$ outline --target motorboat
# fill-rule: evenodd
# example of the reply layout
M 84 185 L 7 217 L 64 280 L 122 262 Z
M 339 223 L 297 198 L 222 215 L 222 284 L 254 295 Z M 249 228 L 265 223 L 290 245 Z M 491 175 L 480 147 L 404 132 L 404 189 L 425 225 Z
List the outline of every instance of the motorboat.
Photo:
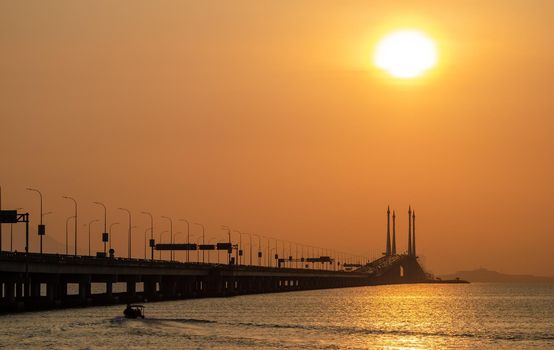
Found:
M 125 318 L 134 319 L 140 318 L 144 319 L 144 307 L 143 305 L 135 304 L 127 304 L 127 306 L 123 313 L 125 317 Z

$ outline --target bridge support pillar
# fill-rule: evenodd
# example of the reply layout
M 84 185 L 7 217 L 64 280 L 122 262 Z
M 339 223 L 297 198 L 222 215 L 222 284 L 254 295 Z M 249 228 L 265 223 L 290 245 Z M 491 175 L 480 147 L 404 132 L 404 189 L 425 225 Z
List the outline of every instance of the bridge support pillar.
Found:
M 59 296 L 60 301 L 63 303 L 67 298 L 68 293 L 67 292 L 67 281 L 60 279 L 58 286 Z
M 158 282 L 154 279 L 145 279 L 144 282 L 144 293 L 145 299 L 150 300 L 155 299 L 157 295 L 156 286 L 156 282 Z
M 206 293 L 210 296 L 223 296 L 224 294 L 224 281 L 222 277 L 220 275 L 218 271 L 210 271 L 210 272 L 206 281 L 206 289 L 207 289 Z
M 127 299 L 128 301 L 132 301 L 136 299 L 136 279 L 132 278 L 126 282 L 126 289 Z
M 33 280 L 31 283 L 31 297 L 34 298 L 38 298 L 41 296 L 40 293 L 41 285 L 40 281 L 36 280 Z
M 164 299 L 165 298 L 174 298 L 176 293 L 176 282 L 175 278 L 169 277 L 164 276 L 161 281 L 160 286 L 160 291 Z
M 6 281 L 4 285 L 5 287 L 5 298 L 8 303 L 14 303 L 15 301 L 16 296 L 15 285 L 14 281 Z
M 113 282 L 111 281 L 107 281 L 106 284 L 106 295 L 109 300 L 113 299 Z
M 201 277 L 197 277 L 195 280 L 195 297 L 203 297 L 205 296 L 206 288 L 206 281 Z
M 192 297 L 193 295 L 193 291 L 194 279 L 193 279 L 190 277 L 184 277 L 182 283 L 182 292 L 184 297 Z
M 81 303 L 86 304 L 89 302 L 89 299 L 91 295 L 91 277 L 89 276 L 85 276 L 84 278 L 83 276 L 79 282 L 79 298 Z
M 15 284 L 15 297 L 18 298 L 23 298 L 24 296 L 24 284 L 19 281 L 18 280 Z
M 133 279 L 133 281 L 128 281 L 127 284 L 127 292 L 129 297 L 135 297 L 136 293 L 136 283 Z
M 50 303 L 54 303 L 56 299 L 57 295 L 56 294 L 57 281 L 55 281 L 51 279 L 47 282 L 47 286 L 46 290 L 47 298 Z
M 46 295 L 48 302 L 52 304 L 59 305 L 61 302 L 60 297 L 61 299 L 61 289 L 66 285 L 60 283 L 60 276 L 58 275 L 49 276 L 46 282 Z

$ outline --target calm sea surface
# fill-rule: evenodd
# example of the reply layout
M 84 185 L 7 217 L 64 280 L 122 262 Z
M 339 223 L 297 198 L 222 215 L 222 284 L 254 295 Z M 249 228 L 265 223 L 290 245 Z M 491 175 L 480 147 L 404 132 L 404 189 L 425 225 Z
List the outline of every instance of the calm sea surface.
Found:
M 554 284 L 475 284 L 466 285 L 414 285 L 367 287 L 245 296 L 230 298 L 203 299 L 146 304 L 146 320 L 129 320 L 121 318 L 123 306 L 87 308 L 0 316 L 0 348 L 11 349 L 201 349 L 205 348 L 226 349 L 355 349 L 378 348 L 401 349 L 455 348 L 478 349 L 489 348 L 554 349 Z

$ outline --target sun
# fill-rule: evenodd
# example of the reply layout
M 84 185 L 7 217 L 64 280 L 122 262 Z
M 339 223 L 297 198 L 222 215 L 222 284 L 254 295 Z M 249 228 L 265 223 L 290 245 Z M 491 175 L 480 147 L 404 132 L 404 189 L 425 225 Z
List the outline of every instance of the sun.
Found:
M 430 69 L 435 66 L 438 60 L 438 55 L 435 42 L 424 33 L 416 30 L 404 30 L 391 33 L 382 39 L 377 45 L 374 58 L 374 64 L 379 68 L 384 70 L 394 77 L 401 79 L 412 79 L 420 76 Z

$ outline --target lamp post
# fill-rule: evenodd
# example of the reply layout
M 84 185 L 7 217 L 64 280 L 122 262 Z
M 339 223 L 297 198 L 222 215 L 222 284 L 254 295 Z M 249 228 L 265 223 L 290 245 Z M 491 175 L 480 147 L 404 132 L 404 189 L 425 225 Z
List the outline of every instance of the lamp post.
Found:
M 131 239 L 132 241 L 131 234 L 132 223 L 131 220 L 131 214 L 130 210 L 123 208 L 117 208 L 120 210 L 125 211 L 128 215 L 128 258 L 131 259 L 132 251 L 132 246 Z
M 109 234 L 107 228 L 107 209 L 105 205 L 103 203 L 99 202 L 94 202 L 92 203 L 103 207 L 104 211 L 104 230 L 102 234 L 102 240 L 104 247 L 104 253 L 106 253 L 106 246 L 107 242 L 109 239 Z
M 0 223 L 0 253 L 2 250 L 2 223 Z M 2 209 L 2 188 L 0 185 L 0 212 Z M 13 229 L 14 228 L 10 228 L 11 232 Z M 11 252 L 11 249 L 10 250 Z
M 254 233 L 253 234 L 253 235 L 258 237 L 258 266 L 261 266 L 262 253 L 261 242 L 261 235 Z
M 163 235 L 163 234 L 168 232 L 169 231 L 165 230 L 160 233 L 159 238 L 160 243 L 163 243 L 162 239 Z M 159 260 L 163 259 L 162 258 L 162 250 L 159 250 Z
M 190 224 L 188 220 L 186 219 L 179 219 L 179 221 L 181 221 L 186 222 L 187 226 L 187 244 L 190 244 Z M 186 261 L 188 264 L 189 260 L 189 251 L 187 248 L 186 253 Z
M 67 196 L 63 196 L 61 197 L 65 199 L 72 200 L 74 203 L 74 207 L 75 211 L 74 218 L 75 216 L 74 223 L 74 254 L 76 257 L 77 253 L 77 233 L 78 223 L 77 208 L 77 204 L 76 200 L 72 197 Z
M 269 250 L 269 254 L 267 255 L 271 256 L 271 253 L 275 250 L 276 253 L 274 258 L 276 261 L 276 268 L 278 265 L 278 256 L 277 247 L 278 246 L 274 247 Z M 271 265 L 268 267 L 272 267 Z M 268 260 L 270 260 L 269 258 Z
M 10 252 L 13 252 L 13 223 L 10 223 Z M 23 210 L 23 208 L 19 207 L 15 209 L 16 211 Z
M 308 248 L 308 255 L 309 255 L 313 258 L 315 258 L 315 251 L 313 246 L 309 245 Z M 315 269 L 315 262 L 312 261 L 312 270 Z M 310 255 L 310 248 L 312 248 L 312 252 Z
M 44 221 L 44 217 L 53 213 L 52 211 L 49 211 L 44 213 L 40 216 L 42 216 L 42 220 Z M 42 243 L 40 249 L 41 255 L 43 251 L 42 248 Z M 42 237 L 42 235 L 40 235 L 41 231 L 40 232 L 40 227 L 38 233 L 39 234 L 42 239 Z M 45 232 L 44 229 L 41 229 L 43 230 L 42 232 Z M 42 240 L 41 238 L 41 242 Z
M 196 263 L 199 263 L 200 261 L 200 250 L 198 249 L 199 247 L 198 248 L 199 243 L 197 242 L 196 241 L 196 235 L 192 235 L 190 236 L 194 239 L 193 240 L 197 246 L 196 253 L 197 251 L 197 256 Z
M 203 224 L 199 223 L 194 223 L 194 225 L 197 225 L 202 227 L 202 244 L 205 244 L 205 226 Z M 206 262 L 204 256 L 205 258 L 204 249 L 202 252 L 202 263 Z
M 110 224 L 109 229 L 109 250 L 112 250 L 112 230 L 113 226 L 120 224 L 117 222 Z
M 179 232 L 176 232 L 174 238 L 174 242 L 178 242 L 177 238 L 179 235 L 183 235 L 185 234 L 181 231 L 177 231 Z M 176 258 L 175 258 L 175 260 L 179 260 Z M 176 256 L 176 252 L 175 255 Z
M 275 239 L 276 243 L 276 254 L 279 254 L 278 247 L 278 242 L 281 242 L 281 249 L 282 254 L 281 255 L 284 260 L 285 258 L 285 253 L 284 240 L 279 239 Z M 285 265 L 285 261 L 283 261 L 283 266 Z
M 66 219 L 65 242 L 65 254 L 68 255 L 68 225 L 70 220 L 74 218 L 74 216 L 71 216 Z
M 243 252 L 242 247 L 242 232 L 237 230 L 233 230 L 233 232 L 235 232 L 239 234 L 239 238 L 238 253 L 237 265 L 241 265 Z
M 300 255 L 301 269 L 304 269 L 305 267 L 304 251 L 304 247 L 301 243 L 300 245 L 300 249 L 301 249 Z
M 231 229 L 228 227 L 224 225 L 221 225 L 221 228 L 227 231 L 228 237 L 228 242 L 231 247 L 229 250 L 228 248 L 228 265 L 232 264 L 231 263 L 232 247 L 231 236 Z
M 151 229 L 152 228 L 147 228 L 145 231 L 144 236 L 144 258 L 146 261 L 147 248 L 148 243 L 147 245 L 148 240 L 147 238 L 147 234 Z
M 169 221 L 170 225 L 170 231 L 169 229 L 170 235 L 170 244 L 173 244 L 173 229 L 172 220 L 170 217 L 166 216 L 165 216 L 160 217 L 166 219 Z M 173 261 L 173 249 L 171 249 L 170 252 L 170 261 Z
M 214 245 L 217 244 L 217 237 L 210 237 L 208 240 L 208 244 L 211 244 L 213 239 L 214 242 Z M 208 250 L 208 264 L 210 264 L 210 254 L 211 250 Z M 217 262 L 219 265 L 219 252 L 220 251 L 216 250 L 217 256 Z
M 295 268 L 298 268 L 298 259 L 299 261 L 298 254 L 298 243 L 295 243 L 295 256 L 296 260 L 295 264 Z
M 271 238 L 269 237 L 267 237 L 267 266 L 270 267 L 271 259 L 270 257 L 271 253 L 270 246 L 270 242 Z
M 10 226 L 10 252 L 13 252 L 13 223 L 11 223 Z
M 88 224 L 88 253 L 90 257 L 91 255 L 91 225 L 94 223 L 100 221 L 97 219 L 92 219 Z
M 252 234 L 250 233 L 248 233 L 249 237 L 249 263 L 251 267 L 252 265 Z
M 43 215 L 43 198 L 42 194 L 38 189 L 32 188 L 27 188 L 27 190 L 35 192 L 39 194 L 40 202 L 40 223 L 38 227 L 38 233 L 40 237 L 40 252 L 42 255 L 42 248 L 43 244 L 42 241 L 42 237 L 45 233 L 45 226 L 44 228 L 42 221 Z M 27 244 L 26 245 L 25 250 L 27 254 L 29 252 L 29 248 Z
M 252 237 L 251 233 L 246 232 L 242 233 L 241 231 L 241 235 L 249 235 L 249 264 L 251 267 L 252 263 Z
M 130 234 L 132 237 L 132 233 L 133 229 L 135 229 L 139 227 L 135 225 L 134 225 L 130 227 L 130 232 L 131 230 Z M 130 259 L 132 259 L 132 254 L 131 254 L 129 258 Z M 131 248 L 131 253 L 132 251 L 132 250 Z M 132 246 L 130 247 L 132 248 Z
M 150 216 L 151 223 L 150 228 L 151 235 L 150 238 L 151 255 L 151 259 L 153 262 L 154 258 L 154 249 L 155 243 L 153 229 L 153 215 L 149 212 L 145 212 L 145 211 L 140 213 Z
M 292 265 L 292 261 L 293 257 L 292 248 L 293 242 L 289 241 L 288 240 L 289 246 L 289 254 L 288 258 L 289 262 L 289 268 L 290 268 L 294 267 Z

